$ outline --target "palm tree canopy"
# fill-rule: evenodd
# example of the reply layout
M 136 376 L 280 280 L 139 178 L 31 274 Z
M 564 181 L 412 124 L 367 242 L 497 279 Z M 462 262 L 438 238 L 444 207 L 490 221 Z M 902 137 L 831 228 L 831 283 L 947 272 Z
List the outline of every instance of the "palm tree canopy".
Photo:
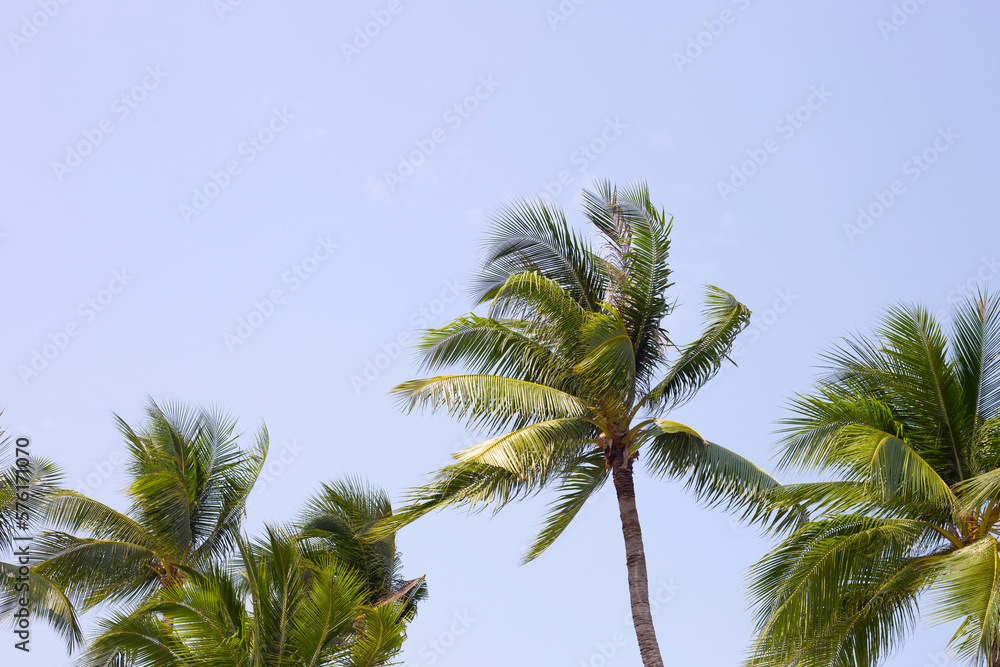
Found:
M 706 502 L 740 509 L 754 517 L 759 509 L 751 500 L 777 483 L 758 467 L 706 439 L 690 427 L 658 418 L 688 400 L 722 367 L 736 335 L 749 323 L 750 311 L 727 292 L 715 287 L 707 288 L 704 332 L 686 347 L 673 344 L 662 324 L 674 307 L 665 294 L 672 285 L 668 263 L 672 219 L 654 205 L 643 182 L 623 189 L 600 182 L 594 192 L 584 192 L 584 214 L 596 233 L 593 245 L 569 225 L 561 209 L 537 200 L 521 200 L 499 210 L 484 254 L 483 267 L 475 282 L 475 295 L 486 314 L 469 314 L 425 334 L 418 346 L 424 369 L 455 372 L 403 383 L 393 390 L 404 409 L 443 410 L 488 436 L 483 442 L 455 454 L 457 462 L 438 472 L 430 484 L 412 491 L 408 505 L 385 526 L 389 531 L 445 505 L 497 510 L 512 501 L 554 486 L 558 495 L 526 560 L 539 556 L 558 536 L 616 468 L 627 467 L 644 451 L 646 467 L 654 476 L 683 479 Z
M 323 486 L 320 492 L 308 500 L 298 522 L 300 537 L 308 553 L 318 553 L 335 557 L 342 565 L 351 569 L 364 579 L 370 596 L 368 602 L 373 605 L 385 604 L 399 600 L 403 602 L 407 613 L 415 609 L 416 602 L 426 598 L 427 590 L 422 577 L 407 581 L 402 575 L 402 557 L 396 547 L 395 534 L 373 537 L 373 528 L 393 515 L 388 494 L 382 489 L 357 479 L 345 478 Z
M 931 620 L 959 623 L 951 643 L 958 656 L 976 665 L 996 665 L 1000 650 L 1000 563 L 996 549 L 1000 515 L 1000 300 L 987 294 L 956 307 L 949 334 L 928 310 L 918 305 L 899 305 L 889 310 L 872 338 L 853 337 L 826 354 L 826 372 L 813 393 L 792 401 L 792 416 L 783 421 L 781 468 L 834 474 L 834 481 L 790 485 L 768 493 L 779 514 L 807 505 L 815 518 L 799 526 L 753 568 L 751 588 L 758 632 L 750 653 L 749 664 L 765 666 L 875 665 L 905 640 L 918 617 L 918 601 L 923 593 L 932 602 Z
M 138 667 L 374 667 L 385 664 L 398 652 L 404 637 L 404 625 L 398 622 L 403 602 L 380 606 L 367 603 L 371 595 L 364 578 L 331 553 L 302 553 L 297 535 L 276 527 L 267 527 L 261 540 L 236 539 L 239 557 L 231 566 L 217 565 L 188 579 L 181 585 L 165 589 L 129 614 L 116 614 L 100 622 L 100 635 L 92 642 L 80 663 L 85 667 L 126 664 Z
M 194 409 L 178 404 L 159 405 L 151 401 L 147 409 L 148 421 L 137 430 L 118 417 L 118 425 L 127 445 L 130 507 L 124 513 L 75 491 L 61 490 L 48 494 L 44 517 L 52 529 L 41 533 L 33 544 L 39 561 L 33 571 L 48 578 L 84 610 L 102 602 L 139 602 L 160 587 L 172 586 L 230 553 L 235 546 L 246 502 L 267 453 L 268 435 L 262 425 L 251 448 L 240 449 L 235 420 L 216 410 Z

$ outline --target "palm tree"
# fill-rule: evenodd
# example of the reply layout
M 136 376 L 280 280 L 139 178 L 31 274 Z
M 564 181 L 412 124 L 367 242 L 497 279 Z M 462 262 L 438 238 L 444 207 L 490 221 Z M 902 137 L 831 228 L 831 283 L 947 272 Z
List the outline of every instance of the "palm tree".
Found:
M 43 503 L 62 483 L 61 469 L 47 457 L 17 456 L 16 443 L 0 430 L 0 553 L 12 555 L 11 562 L 0 562 L 0 623 L 9 624 L 16 620 L 15 614 L 21 607 L 22 598 L 30 600 L 32 615 L 46 619 L 72 650 L 83 638 L 81 625 L 70 600 L 50 579 L 32 570 L 24 571 L 30 557 L 21 555 L 23 551 L 34 552 L 30 541 L 16 540 L 18 536 L 32 535 L 38 525 Z
M 365 579 L 328 552 L 303 553 L 296 535 L 270 526 L 261 540 L 236 539 L 240 559 L 230 567 L 215 565 L 203 573 L 195 574 L 180 585 L 165 589 L 130 614 L 117 614 L 100 622 L 101 634 L 91 643 L 80 664 L 86 667 L 133 665 L 137 667 L 374 667 L 384 664 L 398 653 L 405 635 L 403 623 L 397 622 L 404 604 L 371 605 L 366 601 L 372 596 Z
M 426 370 L 460 366 L 468 372 L 408 381 L 393 389 L 405 409 L 440 409 L 493 437 L 455 454 L 457 462 L 437 472 L 434 481 L 411 492 L 411 503 L 387 525 L 396 528 L 440 507 L 464 506 L 474 511 L 505 504 L 551 487 L 559 493 L 524 561 L 538 557 L 566 528 L 585 503 L 611 477 L 616 491 L 624 536 L 632 613 L 643 663 L 648 667 L 662 665 L 649 606 L 647 572 L 633 483 L 633 464 L 643 451 L 647 470 L 656 477 L 684 479 L 697 496 L 712 505 L 742 506 L 748 515 L 755 511 L 751 499 L 777 482 L 754 465 L 704 438 L 688 426 L 659 418 L 685 402 L 718 372 L 736 336 L 747 324 L 751 313 L 731 295 L 715 287 L 708 287 L 704 334 L 686 347 L 674 346 L 662 324 L 673 308 L 665 293 L 671 286 L 668 256 L 672 219 L 652 204 L 645 183 L 620 190 L 608 183 L 599 183 L 595 192 L 584 192 L 584 211 L 602 246 L 597 251 L 569 226 L 561 210 L 540 201 L 523 200 L 502 208 L 494 220 L 475 294 L 477 305 L 489 304 L 485 315 L 469 314 L 425 335 L 418 347 Z
M 200 571 L 204 571 L 231 552 L 236 545 L 246 501 L 268 452 L 267 430 L 261 425 L 252 448 L 244 450 L 238 446 L 234 420 L 219 411 L 188 408 L 177 403 L 162 407 L 151 401 L 147 409 L 148 421 L 137 431 L 117 417 L 127 448 L 130 508 L 123 513 L 75 491 L 57 490 L 48 495 L 43 518 L 51 528 L 38 536 L 33 545 L 39 560 L 32 572 L 49 580 L 83 611 L 102 603 L 140 603 L 161 589 L 175 587 Z
M 891 307 L 872 338 L 849 338 L 826 355 L 827 371 L 812 394 L 794 399 L 791 418 L 784 420 L 781 468 L 832 472 L 835 480 L 787 486 L 772 493 L 776 506 L 809 505 L 814 515 L 753 567 L 751 590 L 758 629 L 749 654 L 749 665 L 806 667 L 877 664 L 912 633 L 921 597 L 933 601 L 933 622 L 960 622 L 950 644 L 959 656 L 976 665 L 1000 666 L 1000 562 L 997 539 L 1000 515 L 1000 300 L 981 294 L 979 299 L 956 307 L 948 336 L 930 311 L 915 304 Z
M 373 530 L 379 523 L 392 518 L 391 504 L 386 491 L 355 479 L 349 478 L 323 485 L 321 492 L 309 500 L 299 522 L 300 539 L 305 543 L 308 552 L 332 555 L 364 579 L 369 596 L 368 604 L 383 605 L 397 600 L 402 602 L 404 614 L 409 615 L 414 612 L 416 603 L 426 598 L 427 591 L 423 576 L 410 580 L 404 579 L 401 572 L 402 560 L 395 543 L 395 534 L 374 536 Z

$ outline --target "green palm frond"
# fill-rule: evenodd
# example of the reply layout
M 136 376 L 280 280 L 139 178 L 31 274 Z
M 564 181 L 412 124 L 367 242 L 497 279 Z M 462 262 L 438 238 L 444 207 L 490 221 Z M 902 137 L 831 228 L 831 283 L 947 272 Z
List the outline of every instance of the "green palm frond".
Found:
M 550 348 L 542 327 L 527 326 L 519 320 L 485 318 L 470 314 L 459 318 L 439 329 L 428 331 L 418 344 L 417 349 L 422 359 L 424 369 L 438 369 L 461 363 L 476 374 L 499 375 L 527 381 L 533 381 L 572 393 L 572 369 L 565 359 Z
M 610 475 L 606 468 L 603 453 L 599 451 L 593 451 L 580 459 L 563 477 L 558 489 L 559 498 L 551 504 L 548 513 L 543 521 L 543 527 L 523 557 L 522 563 L 527 563 L 538 557 L 563 533 L 585 504 L 603 485 Z
M 1000 569 L 995 534 L 1000 516 L 1000 420 L 996 413 L 1000 365 L 1000 310 L 993 299 L 983 295 L 956 308 L 950 339 L 927 309 L 914 304 L 891 307 L 872 338 L 854 337 L 826 354 L 827 371 L 814 394 L 793 401 L 794 417 L 784 420 L 781 467 L 834 471 L 839 480 L 781 488 L 768 494 L 774 506 L 799 504 L 821 516 L 804 524 L 755 566 L 751 588 L 759 626 L 749 664 L 788 667 L 875 665 L 902 642 L 914 628 L 919 594 L 930 589 L 936 602 L 932 621 L 958 624 L 951 647 L 970 664 L 992 666 L 1000 649 Z
M 956 650 L 958 657 L 977 667 L 991 667 L 990 657 L 1000 643 L 1000 560 L 997 541 L 990 536 L 944 557 L 937 564 L 938 577 L 935 582 L 936 604 L 933 620 L 943 623 L 957 621 L 962 621 L 952 640 L 952 647 Z
M 366 582 L 372 604 L 390 595 L 402 584 L 401 559 L 396 549 L 394 534 L 390 534 L 378 539 L 371 539 L 372 528 L 393 515 L 388 495 L 384 491 L 357 479 L 347 478 L 323 486 L 320 492 L 309 499 L 297 525 L 307 548 L 307 556 L 316 553 L 331 555 L 343 565 L 357 572 Z
M 573 368 L 593 394 L 601 397 L 608 403 L 631 407 L 635 397 L 638 366 L 632 340 L 619 313 L 609 306 L 605 306 L 605 312 L 591 314 L 582 325 L 580 359 Z
M 401 605 L 396 604 L 374 607 L 366 607 L 361 610 L 360 617 L 356 620 L 357 630 L 349 645 L 349 654 L 344 663 L 347 667 L 377 667 L 385 664 L 400 651 L 405 636 L 402 625 L 397 622 L 401 612 Z
M 153 614 L 129 615 L 114 613 L 98 622 L 98 637 L 90 643 L 78 662 L 81 667 L 185 667 L 201 666 L 163 622 Z
M 92 534 L 98 533 L 108 539 L 135 544 L 153 550 L 158 548 L 153 535 L 145 528 L 129 516 L 90 498 L 79 492 L 68 490 L 61 490 L 52 493 L 48 498 L 44 508 L 44 519 L 49 526 L 56 530 L 73 532 L 84 531 Z
M 504 469 L 526 479 L 539 476 L 544 478 L 551 471 L 558 469 L 569 459 L 576 459 L 588 445 L 585 441 L 593 426 L 581 418 L 564 418 L 535 423 L 462 450 L 453 455 L 460 461 L 480 463 Z
M 679 357 L 670 367 L 665 378 L 650 391 L 645 400 L 653 408 L 670 409 L 686 402 L 719 371 L 733 345 L 735 338 L 750 322 L 750 311 L 730 294 L 714 286 L 707 286 L 706 305 L 703 312 L 705 319 L 705 330 L 697 340 L 682 349 Z
M 21 572 L 19 563 L 0 563 L 0 625 L 4 626 L 13 623 L 14 619 L 13 613 L 19 609 L 24 599 L 28 600 L 31 617 L 44 619 L 55 632 L 66 642 L 67 648 L 70 652 L 82 643 L 84 638 L 82 626 L 73 602 L 59 586 L 35 570 L 29 571 L 26 576 Z
M 751 648 L 749 664 L 763 666 L 872 664 L 896 646 L 911 624 L 915 614 L 916 594 L 929 576 L 932 561 L 915 559 L 915 550 L 933 541 L 927 526 L 917 521 L 868 517 L 857 515 L 843 515 L 804 524 L 752 568 L 749 588 L 758 634 Z M 853 663 L 842 655 L 848 648 L 859 662 Z
M 537 383 L 492 375 L 449 375 L 405 382 L 392 390 L 403 408 L 409 412 L 417 409 L 446 410 L 449 415 L 466 421 L 470 426 L 499 428 L 504 425 L 523 425 L 534 421 L 583 416 L 586 412 L 586 405 L 578 398 L 560 390 Z
M 476 462 L 464 462 L 448 466 L 436 472 L 429 484 L 408 491 L 406 505 L 389 519 L 382 522 L 372 533 L 372 537 L 377 539 L 390 532 L 394 532 L 433 511 L 449 507 L 466 507 L 471 514 L 481 512 L 492 506 L 495 513 L 511 502 L 538 493 L 549 478 L 534 478 L 526 479 L 505 469 Z
M 180 404 L 166 404 L 162 407 L 151 400 L 147 409 L 148 421 L 138 432 L 118 417 L 119 427 L 128 443 L 130 457 L 129 472 L 134 478 L 129 490 L 133 501 L 131 513 L 141 525 L 155 527 L 161 541 L 172 544 L 178 554 L 191 554 L 200 557 L 222 556 L 232 548 L 244 510 L 246 499 L 256 480 L 266 455 L 268 439 L 266 429 L 260 428 L 253 449 L 245 452 L 237 445 L 236 420 L 219 410 L 197 409 Z
M 983 420 L 993 419 L 1000 416 L 1000 299 L 995 295 L 980 293 L 975 300 L 971 299 L 957 308 L 953 320 L 953 333 L 955 369 L 959 384 L 963 388 L 965 412 Z
M 607 278 L 605 265 L 587 246 L 579 234 L 570 228 L 562 211 L 539 200 L 521 199 L 501 208 L 493 218 L 491 235 L 487 242 L 482 262 L 483 268 L 475 283 L 475 302 L 482 303 L 492 298 L 497 290 L 513 275 L 537 272 L 559 283 L 584 309 L 593 310 L 602 298 Z
M 768 515 L 770 506 L 765 500 L 764 493 L 779 486 L 775 479 L 750 461 L 727 449 L 706 440 L 695 430 L 680 423 L 656 419 L 644 432 L 637 445 L 646 458 L 646 465 L 653 474 L 663 477 L 686 480 L 686 486 L 700 500 L 710 506 L 720 506 L 739 510 L 744 519 L 758 521 Z
M 659 323 L 673 310 L 664 293 L 672 286 L 670 279 L 671 271 L 668 264 L 672 219 L 652 204 L 646 184 L 642 181 L 620 189 L 609 182 L 598 182 L 596 186 L 597 193 L 585 193 L 585 210 L 592 221 L 607 238 L 611 254 L 612 275 L 611 292 L 605 299 L 619 312 L 633 344 L 640 384 L 645 385 L 663 361 L 669 340 Z
M 950 474 L 942 472 L 948 482 L 959 481 L 969 476 L 968 446 L 973 426 L 971 416 L 962 411 L 962 391 L 947 355 L 948 342 L 939 324 L 925 308 L 918 306 L 900 306 L 890 310 L 879 332 L 888 345 L 887 354 L 897 366 L 893 390 L 907 406 L 907 412 L 926 424 L 921 430 L 936 446 L 936 451 L 948 464 Z
M 523 322 L 529 319 L 525 315 L 530 315 L 532 320 L 555 325 L 562 334 L 570 334 L 582 325 L 587 315 L 595 310 L 582 307 L 574 298 L 573 295 L 555 280 L 539 272 L 527 272 L 512 275 L 495 290 L 489 304 L 488 316 L 495 319 L 516 318 Z
M 160 578 L 157 568 L 161 561 L 157 553 L 147 547 L 127 542 L 78 537 L 54 531 L 46 531 L 37 536 L 33 544 L 34 555 L 40 561 L 33 569 L 59 587 L 84 610 L 106 601 L 126 604 L 140 600 L 152 593 L 159 584 Z

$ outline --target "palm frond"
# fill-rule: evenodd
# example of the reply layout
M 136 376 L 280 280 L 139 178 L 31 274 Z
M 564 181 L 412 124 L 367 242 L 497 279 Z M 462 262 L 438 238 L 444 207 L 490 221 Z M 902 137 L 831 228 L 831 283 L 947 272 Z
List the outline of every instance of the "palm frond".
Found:
M 582 457 L 564 476 L 558 489 L 559 497 L 552 503 L 543 523 L 543 527 L 523 557 L 522 563 L 530 562 L 541 555 L 566 529 L 580 511 L 585 503 L 601 488 L 610 475 L 606 468 L 602 451 L 594 451 Z
M 588 247 L 579 234 L 570 228 L 561 209 L 537 200 L 522 199 L 500 208 L 493 218 L 491 225 L 491 235 L 486 245 L 482 262 L 483 268 L 474 283 L 474 295 L 479 304 L 492 298 L 497 290 L 514 274 L 536 272 L 558 283 L 585 309 L 593 310 L 602 298 L 606 282 L 606 270 L 603 262 Z
M 533 382 L 491 375 L 448 375 L 404 382 L 392 390 L 405 410 L 410 412 L 416 409 L 446 410 L 450 416 L 466 421 L 470 426 L 498 429 L 506 425 L 523 425 L 535 421 L 583 416 L 586 412 L 586 406 L 579 398 L 557 389 Z
M 665 378 L 652 389 L 644 400 L 651 408 L 672 409 L 691 399 L 699 389 L 715 376 L 726 359 L 736 337 L 750 322 L 750 311 L 730 294 L 714 286 L 708 286 L 706 294 L 706 305 L 704 310 L 705 330 L 697 340 L 682 349 L 679 357 L 671 366 Z
M 664 420 L 654 420 L 637 441 L 637 448 L 645 454 L 648 468 L 652 474 L 663 477 L 686 480 L 686 486 L 700 500 L 710 506 L 721 506 L 738 510 L 744 520 L 763 521 L 771 508 L 764 498 L 764 493 L 780 485 L 775 479 L 753 463 L 729 450 L 706 440 L 695 430 L 680 423 Z
M 937 565 L 938 576 L 935 582 L 936 608 L 932 617 L 935 621 L 943 623 L 962 621 L 952 640 L 952 645 L 958 656 L 973 665 L 987 667 L 991 664 L 990 657 L 1000 643 L 1000 558 L 997 553 L 998 545 L 993 537 L 989 536 L 942 558 Z

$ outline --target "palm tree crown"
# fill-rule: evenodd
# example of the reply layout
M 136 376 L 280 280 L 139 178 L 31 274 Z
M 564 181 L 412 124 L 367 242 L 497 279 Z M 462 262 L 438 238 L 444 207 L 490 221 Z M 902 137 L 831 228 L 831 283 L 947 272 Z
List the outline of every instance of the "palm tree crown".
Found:
M 238 446 L 234 420 L 220 412 L 149 402 L 147 424 L 137 430 L 117 418 L 128 449 L 128 472 L 132 479 L 128 491 L 132 506 L 123 513 L 75 491 L 59 490 L 48 495 L 44 519 L 53 528 L 40 534 L 34 544 L 40 562 L 32 569 L 66 593 L 83 611 L 103 602 L 130 603 L 146 599 L 158 589 L 172 587 L 223 558 L 235 548 L 245 504 L 266 456 L 268 439 L 265 427 L 260 427 L 253 447 L 245 451 Z
M 763 471 L 731 452 L 705 440 L 691 427 L 658 418 L 691 398 L 719 370 L 736 336 L 749 322 L 750 311 L 729 294 L 715 287 L 708 287 L 705 331 L 693 344 L 674 346 L 662 324 L 673 308 L 665 293 L 671 287 L 668 257 L 672 219 L 652 204 L 645 184 L 620 189 L 603 182 L 592 192 L 584 192 L 584 212 L 597 233 L 597 250 L 569 226 L 561 210 L 538 201 L 518 201 L 498 213 L 476 285 L 477 304 L 489 305 L 485 315 L 469 314 L 425 335 L 418 347 L 426 370 L 461 366 L 465 372 L 407 381 L 394 390 L 406 409 L 442 409 L 488 436 L 483 442 L 454 454 L 458 462 L 439 471 L 431 483 L 416 490 L 392 525 L 397 527 L 439 507 L 464 506 L 476 511 L 491 506 L 497 511 L 511 501 L 554 486 L 559 494 L 525 560 L 536 558 L 563 532 L 588 499 L 612 476 L 618 493 L 628 554 L 633 608 L 645 664 L 661 664 L 649 614 L 645 564 L 632 485 L 633 462 L 644 452 L 646 468 L 657 477 L 684 478 L 697 495 L 712 504 L 742 505 L 750 515 L 755 511 L 748 500 L 776 483 Z
M 960 623 L 951 643 L 959 656 L 980 665 L 1000 666 L 1000 561 L 997 554 L 1000 512 L 1000 301 L 985 295 L 956 308 L 949 336 L 927 309 L 915 305 L 892 307 L 873 338 L 851 338 L 827 355 L 828 371 L 813 394 L 797 398 L 792 405 L 794 416 L 785 421 L 781 467 L 835 473 L 835 481 L 791 485 L 771 492 L 776 507 L 809 506 L 815 518 L 803 523 L 754 567 L 751 588 L 757 619 L 757 636 L 750 653 L 750 664 L 765 666 L 875 665 L 906 638 L 918 616 L 918 601 L 925 592 L 933 604 L 932 620 Z
M 80 664 L 86 667 L 126 664 L 143 667 L 378 667 L 397 654 L 405 636 L 404 625 L 399 622 L 404 602 L 374 606 L 366 601 L 371 595 L 364 577 L 329 552 L 304 552 L 296 534 L 270 526 L 260 540 L 235 539 L 239 557 L 230 564 L 219 563 L 178 585 L 164 590 L 128 614 L 116 614 L 100 621 L 100 635 L 91 643 Z

